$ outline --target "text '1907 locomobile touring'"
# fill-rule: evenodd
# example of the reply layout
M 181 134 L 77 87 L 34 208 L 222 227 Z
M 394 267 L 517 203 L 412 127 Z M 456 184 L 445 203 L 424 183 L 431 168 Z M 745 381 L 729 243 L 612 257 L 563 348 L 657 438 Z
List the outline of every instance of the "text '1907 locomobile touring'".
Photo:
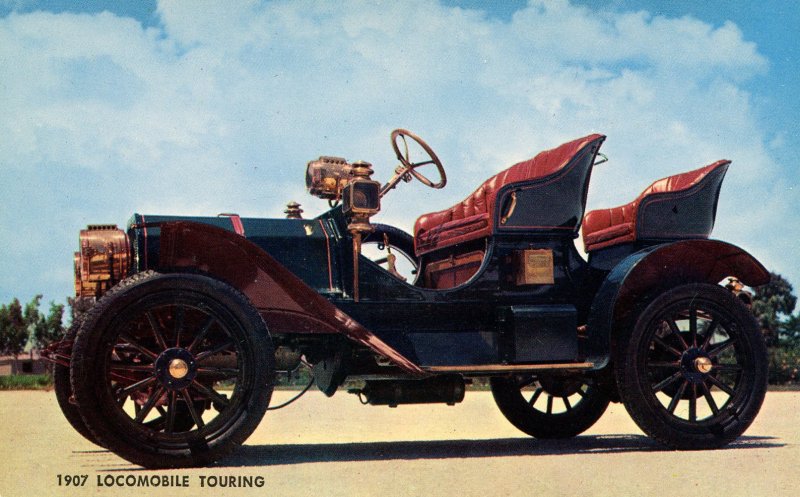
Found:
M 371 223 L 383 196 L 401 182 L 415 178 L 435 189 L 446 185 L 443 165 L 425 142 L 405 129 L 392 132 L 392 144 L 400 164 L 385 186 L 371 179 L 371 164 L 324 156 L 308 164 L 306 180 L 309 193 L 329 201 L 332 209 L 313 219 L 301 219 L 297 206 L 290 205 L 287 219 L 251 219 L 229 214 L 210 218 L 134 214 L 126 231 L 103 225 L 82 230 L 75 262 L 77 297 L 94 304 L 53 351 L 57 397 L 67 418 L 88 439 L 145 468 L 208 465 L 230 452 L 253 432 L 268 409 L 276 372 L 295 370 L 301 363 L 311 366 L 315 385 L 330 397 L 347 379 L 364 404 L 395 406 L 410 403 L 458 403 L 474 378 L 488 378 L 497 406 L 513 425 L 536 438 L 566 438 L 584 432 L 600 418 L 610 401 L 621 401 L 644 432 L 672 449 L 702 449 L 723 446 L 742 434 L 757 414 L 765 395 L 767 375 L 766 346 L 743 298 L 719 284 L 731 276 L 752 287 L 768 282 L 768 271 L 748 253 L 728 243 L 708 239 L 714 223 L 719 191 L 730 161 L 722 160 L 705 167 L 656 181 L 630 204 L 584 213 L 590 176 L 605 136 L 593 134 L 545 151 L 486 180 L 467 198 L 449 209 L 420 216 L 411 235 L 391 226 Z M 417 170 L 427 164 L 439 170 L 436 184 Z M 581 229 L 588 262 L 579 255 L 573 242 Z M 428 156 L 414 163 L 408 148 Z

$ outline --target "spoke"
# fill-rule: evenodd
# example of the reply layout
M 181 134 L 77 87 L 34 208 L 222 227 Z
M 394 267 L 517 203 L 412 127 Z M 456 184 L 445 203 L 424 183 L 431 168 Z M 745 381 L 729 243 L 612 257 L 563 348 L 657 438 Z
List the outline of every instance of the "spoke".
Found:
M 708 387 L 705 382 L 701 383 L 703 394 L 708 404 L 711 409 L 713 414 L 715 415 L 719 414 L 719 410 L 717 405 Z
M 133 347 L 148 357 L 153 360 L 157 359 L 158 355 L 136 342 L 136 340 L 126 333 L 120 333 L 119 338 Z
M 708 356 L 713 358 L 719 355 L 731 347 L 736 343 L 736 339 L 729 339 L 729 340 L 720 345 L 719 345 L 708 352 Z
M 647 364 L 648 368 L 677 368 L 681 367 L 680 361 L 673 361 L 675 362 L 667 361 L 654 361 Z
M 148 399 L 142 408 L 137 414 L 134 421 L 141 424 L 153 408 L 156 402 L 160 399 L 164 392 L 164 387 L 160 386 Z
M 152 313 L 153 312 L 147 311 L 146 316 L 152 330 L 154 336 L 159 347 L 163 350 L 168 348 L 165 340 L 160 330 L 160 327 Z
M 381 265 L 389 261 L 387 257 L 383 257 L 378 259 L 373 260 L 374 263 L 378 265 Z
M 676 323 L 672 318 L 667 321 L 669 327 L 672 334 L 677 337 L 685 351 L 690 347 L 688 345 L 682 336 L 680 331 Z
M 702 345 L 701 348 L 703 351 L 707 351 L 709 344 L 710 346 L 710 341 L 714 334 L 717 324 L 717 320 L 712 320 L 708 327 L 706 331 L 706 336 Z
M 569 411 L 573 408 L 572 407 L 567 396 L 562 397 L 562 398 L 567 411 Z
M 588 385 L 584 385 L 575 392 L 580 396 L 580 397 L 585 398 L 586 394 L 586 391 L 583 390 L 583 386 L 586 386 L 588 391 Z
M 678 381 L 682 376 L 682 372 L 679 370 L 671 376 L 663 380 L 654 386 L 652 387 L 654 394 L 662 390 L 676 381 Z
M 412 168 L 416 168 L 422 166 L 430 164 L 432 164 L 435 162 L 431 159 L 429 160 L 417 163 L 412 164 Z
M 111 362 L 110 369 L 114 371 L 123 371 L 146 372 L 154 372 L 154 365 L 152 364 L 140 365 L 142 364 L 132 364 L 116 362 Z
M 707 376 L 708 380 L 713 384 L 722 390 L 729 395 L 732 396 L 735 394 L 735 391 L 729 386 L 720 381 L 713 376 Z
M 180 347 L 180 343 L 181 333 L 184 325 L 184 321 L 185 311 L 183 306 L 177 306 L 176 314 L 175 319 L 175 339 L 176 347 Z
M 540 396 L 543 392 L 543 389 L 540 387 L 535 390 L 533 395 L 529 401 L 529 405 L 534 406 L 534 405 Z
M 126 397 L 132 393 L 142 389 L 148 386 L 152 383 L 156 381 L 156 376 L 151 376 L 130 385 L 122 389 L 119 393 L 124 397 Z
M 548 393 L 547 400 L 547 405 L 546 410 L 547 414 L 552 414 L 553 402 L 553 396 L 549 394 Z
M 696 308 L 691 307 L 689 312 L 690 322 L 690 335 L 691 339 L 692 347 L 697 347 L 697 312 Z
M 234 377 L 238 375 L 240 369 L 233 368 L 211 367 L 198 367 L 197 370 L 197 374 L 202 375 L 212 375 L 217 376 L 221 378 L 225 378 Z
M 655 342 L 666 350 L 670 352 L 674 355 L 678 357 L 682 357 L 682 353 L 664 341 L 661 337 L 655 336 L 654 339 Z
M 191 386 L 196 390 L 210 398 L 213 401 L 225 407 L 229 404 L 229 400 L 224 397 L 212 389 L 203 385 L 196 380 L 193 380 Z
M 121 408 L 123 407 L 128 397 L 124 395 L 122 395 L 120 390 L 117 390 L 115 393 L 118 406 Z
M 228 349 L 233 345 L 233 342 L 226 342 L 225 344 L 221 345 L 216 348 L 209 351 L 203 352 L 197 355 L 195 359 L 198 363 L 199 362 L 211 356 L 215 355 Z
M 212 316 L 210 316 L 190 345 L 187 347 L 187 351 L 192 352 L 194 348 L 201 342 L 211 327 L 215 322 L 215 318 Z
M 719 364 L 714 366 L 714 369 L 721 372 L 741 372 L 743 368 L 738 364 Z
M 198 430 L 203 428 L 204 424 L 201 417 L 196 410 L 187 389 L 181 391 L 184 399 L 186 403 L 191 416 L 197 426 Z
M 676 408 L 678 403 L 682 397 L 688 384 L 688 380 L 684 380 L 676 394 L 672 398 L 668 407 L 668 411 L 673 414 Z
M 697 385 L 694 383 L 692 383 L 691 388 L 691 395 L 689 401 L 689 418 L 690 422 L 695 422 L 697 419 L 696 406 L 697 408 Z
M 177 394 L 175 391 L 171 391 L 169 395 L 169 405 L 167 414 L 167 418 L 165 431 L 169 434 L 173 433 L 174 429 L 175 416 L 177 407 Z

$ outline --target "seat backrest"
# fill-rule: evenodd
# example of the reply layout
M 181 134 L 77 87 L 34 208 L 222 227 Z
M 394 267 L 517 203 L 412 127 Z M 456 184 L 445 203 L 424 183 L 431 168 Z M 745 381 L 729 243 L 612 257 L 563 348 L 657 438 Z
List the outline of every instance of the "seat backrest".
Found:
M 593 134 L 540 153 L 533 158 L 516 164 L 488 179 L 463 201 L 448 209 L 423 215 L 418 218 L 414 230 L 416 254 L 419 255 L 488 236 L 495 231 L 514 230 L 563 230 L 576 231 L 580 224 L 585 206 L 590 172 L 596 154 L 605 136 Z
M 661 179 L 655 182 L 642 192 L 638 199 L 637 217 L 635 223 L 637 239 L 642 240 L 674 239 L 679 238 L 708 238 L 713 228 L 721 185 L 731 160 L 721 160 L 699 169 Z
M 553 231 L 577 233 L 583 218 L 592 166 L 605 136 L 593 134 L 540 153 L 532 159 L 515 165 L 503 172 L 502 180 L 490 205 L 491 221 L 498 231 Z

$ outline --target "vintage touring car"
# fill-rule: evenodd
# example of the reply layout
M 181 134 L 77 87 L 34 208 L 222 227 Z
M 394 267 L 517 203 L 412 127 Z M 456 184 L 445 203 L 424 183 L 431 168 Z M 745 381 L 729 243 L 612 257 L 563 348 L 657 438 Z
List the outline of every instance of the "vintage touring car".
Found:
M 642 431 L 672 449 L 717 448 L 739 437 L 755 418 L 765 396 L 767 373 L 766 350 L 756 322 L 743 301 L 719 283 L 732 276 L 751 287 L 766 283 L 770 275 L 756 259 L 736 246 L 708 238 L 713 227 L 721 184 L 730 162 L 726 160 L 657 181 L 627 205 L 584 213 L 592 168 L 606 158 L 598 153 L 605 136 L 594 134 L 565 143 L 494 175 L 452 208 L 419 216 L 412 235 L 393 227 L 372 222 L 386 193 L 414 178 L 435 189 L 447 182 L 443 165 L 425 141 L 407 130 L 395 130 L 390 138 L 400 164 L 386 185 L 373 180 L 371 164 L 324 156 L 307 164 L 306 181 L 310 194 L 328 200 L 332 208 L 314 219 L 303 219 L 296 203 L 282 219 L 243 218 L 231 214 L 205 218 L 134 214 L 125 232 L 112 225 L 93 225 L 80 232 L 80 249 L 74 258 L 78 301 L 91 306 L 54 351 L 57 398 L 68 420 L 83 436 L 144 467 L 179 467 L 212 464 L 246 440 L 268 410 L 276 373 L 309 365 L 315 386 L 330 397 L 346 382 L 365 404 L 395 406 L 411 403 L 458 403 L 476 377 L 487 380 L 499 409 L 514 426 L 537 438 L 566 438 L 582 433 L 600 418 L 610 401 L 622 402 Z M 588 261 L 581 257 L 573 241 L 582 234 Z M 436 183 L 420 172 L 422 166 L 439 171 Z

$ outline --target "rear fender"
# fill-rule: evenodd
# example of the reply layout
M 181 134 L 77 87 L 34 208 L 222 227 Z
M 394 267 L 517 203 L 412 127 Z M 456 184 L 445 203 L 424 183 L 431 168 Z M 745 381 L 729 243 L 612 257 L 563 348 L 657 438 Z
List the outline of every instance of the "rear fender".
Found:
M 409 374 L 424 374 L 421 369 L 320 295 L 254 243 L 235 233 L 205 224 L 181 221 L 161 223 L 159 262 L 158 271 L 200 271 L 227 282 L 246 295 L 254 306 L 258 309 L 271 333 L 340 333 L 386 357 Z
M 769 273 L 759 261 L 741 248 L 725 242 L 714 240 L 685 240 L 649 247 L 630 255 L 615 266 L 607 276 L 594 298 L 589 315 L 587 331 L 587 361 L 594 363 L 597 370 L 608 365 L 613 344 L 615 324 L 623 321 L 660 291 L 677 285 L 689 283 L 704 283 L 717 284 L 727 277 L 735 276 L 746 285 L 754 287 L 769 283 Z

